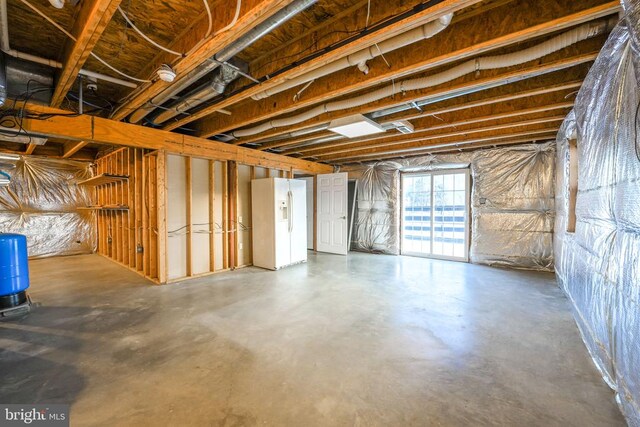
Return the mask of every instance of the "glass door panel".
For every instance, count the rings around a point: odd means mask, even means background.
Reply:
[[[469,185],[469,170],[456,170],[414,174],[402,174],[402,245],[401,249],[403,254],[462,260],[466,261],[468,257]]]

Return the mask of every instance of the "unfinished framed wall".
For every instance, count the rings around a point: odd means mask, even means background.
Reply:
[[[172,281],[227,270],[229,267],[227,235],[229,231],[227,216],[228,212],[228,195],[227,162],[169,154],[167,158],[167,198],[170,202],[167,206],[167,280]]]
[[[83,184],[94,188],[95,202],[87,208],[96,212],[96,225],[98,237],[98,253],[134,270],[157,283],[167,283],[252,265],[252,232],[251,179],[293,176],[290,169],[272,169],[226,161],[180,155],[142,149],[122,148],[97,160],[94,177]]]
[[[167,281],[171,282],[252,265],[252,232],[251,179],[291,176],[291,170],[268,169],[261,167],[195,157],[166,154],[166,191],[168,203],[166,212],[167,222]]]
[[[94,188],[94,203],[87,208],[96,212],[96,225],[98,237],[97,252],[159,283],[166,281],[165,257],[161,255],[165,249],[166,224],[165,213],[166,195],[164,191],[165,157],[157,152],[143,149],[123,148],[96,160],[94,177],[79,184]]]

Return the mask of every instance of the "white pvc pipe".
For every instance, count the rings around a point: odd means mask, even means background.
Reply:
[[[311,81],[317,78],[328,75],[351,66],[357,66],[368,73],[367,61],[383,54],[423,39],[429,38],[446,28],[449,24],[453,15],[449,14],[436,20],[397,36],[365,49],[335,61],[282,84],[254,95],[253,99],[261,99],[288,89]],[[154,123],[161,124],[181,113],[196,107],[220,94],[210,87],[207,87],[172,107],[164,111],[154,119]]]
[[[254,127],[235,131],[230,134],[237,138],[258,134],[274,128],[290,126],[309,120],[324,113],[348,109],[368,104],[393,95],[400,92],[423,89],[439,85],[477,71],[508,67],[517,65],[537,59],[572,45],[578,42],[604,33],[609,26],[608,20],[604,22],[585,24],[525,50],[503,55],[486,57],[470,60],[446,71],[422,78],[408,80],[373,91],[354,98],[322,104],[304,112],[293,116],[269,121]]]
[[[260,100],[292,88],[347,68],[351,66],[357,66],[365,75],[369,71],[366,62],[377,57],[425,39],[429,39],[444,30],[450,24],[453,14],[447,14],[435,20],[401,34],[359,51],[321,67],[287,81],[272,88],[267,89],[252,96],[253,100]]]

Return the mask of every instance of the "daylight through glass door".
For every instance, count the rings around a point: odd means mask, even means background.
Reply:
[[[469,169],[422,173],[408,173],[402,175],[402,254],[468,261],[469,218]]]

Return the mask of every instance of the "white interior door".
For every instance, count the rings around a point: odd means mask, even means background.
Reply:
[[[317,251],[346,255],[348,249],[347,234],[348,228],[347,224],[348,184],[348,177],[347,173],[336,173],[332,174],[318,174],[317,179]]]

